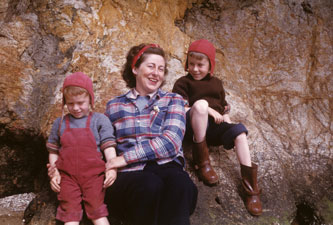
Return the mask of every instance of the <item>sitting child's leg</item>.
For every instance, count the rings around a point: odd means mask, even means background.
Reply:
[[[192,151],[193,159],[195,165],[197,170],[199,179],[203,180],[204,183],[208,185],[215,185],[218,181],[218,177],[216,173],[210,164],[209,154],[209,150],[207,146],[206,139],[206,134],[208,119],[208,102],[204,100],[199,100],[192,105],[190,112],[190,122],[192,127],[193,133],[193,142],[194,142]]]
[[[194,142],[199,143],[205,140],[207,126],[208,120],[208,102],[204,100],[199,100],[195,102],[191,108],[190,112],[190,116],[191,120],[190,122],[192,127],[193,133]]]
[[[251,167],[251,158],[247,138],[245,133],[242,133],[235,138],[235,142],[236,154],[240,164]]]
[[[261,191],[258,185],[257,178],[257,173],[258,167],[255,163],[251,163],[251,159],[246,133],[242,133],[235,138],[235,143],[236,153],[241,167],[242,185],[244,189],[246,194],[245,205],[247,209],[252,215],[259,216],[262,212],[262,204],[260,200],[260,193]]]
[[[257,216],[261,215],[262,211],[262,204],[260,198],[261,189],[259,188],[257,179],[257,175],[258,167],[256,164],[252,163],[251,167],[246,166],[241,164],[242,185],[245,191],[246,196],[245,201],[245,205],[250,214]]]

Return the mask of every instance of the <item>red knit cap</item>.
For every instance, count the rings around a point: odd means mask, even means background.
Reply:
[[[92,81],[88,76],[81,72],[76,72],[66,77],[63,84],[63,91],[66,87],[71,86],[75,86],[83,88],[87,90],[90,96],[91,100],[91,105],[93,109],[94,103],[94,98],[93,85]],[[65,105],[65,98],[63,95],[63,105]]]
[[[191,44],[189,47],[188,52],[197,52],[205,54],[209,59],[211,67],[210,73],[213,74],[215,65],[215,48],[213,44],[209,41],[205,39],[201,39],[191,43]],[[186,72],[188,68],[188,60],[186,60],[185,68]]]

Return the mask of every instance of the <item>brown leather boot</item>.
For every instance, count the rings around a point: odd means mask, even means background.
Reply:
[[[247,209],[251,215],[258,216],[262,214],[262,204],[260,198],[261,189],[258,187],[257,178],[257,173],[258,167],[256,164],[252,163],[252,167],[249,167],[241,164],[242,185],[245,191],[246,196],[245,199],[245,205]]]
[[[198,174],[199,180],[202,180],[206,185],[211,186],[215,185],[218,183],[218,179],[219,179],[216,173],[212,167],[210,163],[209,156],[209,150],[207,146],[206,140],[202,141],[203,142],[193,144],[192,154],[194,163]]]

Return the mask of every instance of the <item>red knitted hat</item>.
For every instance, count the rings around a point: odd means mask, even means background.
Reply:
[[[90,96],[91,100],[91,105],[93,109],[94,103],[94,98],[93,85],[92,81],[88,76],[81,72],[76,72],[66,77],[63,84],[63,91],[66,87],[71,86],[75,86],[83,88],[87,90]],[[63,95],[63,105],[65,105],[65,98]]]
[[[215,48],[213,44],[209,41],[205,39],[201,39],[191,43],[191,44],[189,47],[188,52],[197,52],[205,54],[209,59],[211,67],[210,73],[213,74],[215,65]],[[188,60],[187,58],[185,66],[185,70],[187,71],[188,67]]]

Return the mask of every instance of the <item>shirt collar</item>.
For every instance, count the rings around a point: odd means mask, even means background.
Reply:
[[[135,88],[132,88],[128,95],[126,96],[129,98],[134,99],[138,99],[136,98],[140,95],[139,94]],[[158,90],[152,93],[148,94],[149,98],[150,99],[151,99],[157,94],[159,89]]]

